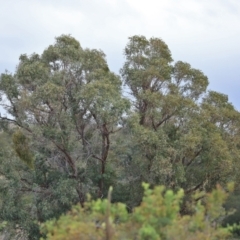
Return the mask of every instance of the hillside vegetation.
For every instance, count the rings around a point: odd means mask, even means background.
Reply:
[[[222,213],[238,206],[240,175],[240,114],[228,100],[226,95],[208,89],[208,78],[200,71],[181,61],[174,62],[168,47],[160,38],[147,39],[143,36],[131,36],[124,50],[125,62],[120,70],[120,76],[110,71],[105,56],[101,50],[91,49],[83,49],[76,39],[68,35],[63,35],[56,38],[55,43],[46,48],[42,54],[21,55],[15,73],[3,72],[0,78],[0,104],[7,113],[0,116],[1,131],[0,136],[0,228],[10,238],[18,235],[24,239],[38,239],[47,235],[50,239],[80,239],[225,239],[232,228],[221,228],[229,223],[238,224],[240,220],[238,212],[227,218]],[[227,190],[229,182],[236,182],[234,191]],[[61,216],[71,210],[73,205],[78,205],[67,215]],[[50,219],[59,219],[59,222],[51,221],[45,224]],[[230,199],[223,205],[229,193]],[[108,196],[110,186],[114,187]],[[87,200],[90,193],[92,200]]]

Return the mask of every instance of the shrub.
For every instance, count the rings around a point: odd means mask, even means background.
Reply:
[[[68,214],[62,216],[57,220],[47,221],[41,228],[42,233],[46,234],[46,239],[57,240],[92,239],[100,240],[105,239],[109,240],[120,239],[158,240],[163,239],[179,240],[226,239],[231,235],[232,227],[222,228],[220,219],[226,214],[222,206],[226,199],[228,194],[219,186],[211,193],[205,195],[204,201],[194,200],[197,196],[194,196],[192,203],[193,214],[181,216],[179,212],[184,194],[182,189],[175,193],[171,190],[167,190],[162,186],[158,186],[151,190],[149,185],[144,182],[144,196],[141,204],[132,211],[131,215],[127,212],[125,204],[119,203],[111,204],[111,195],[112,189],[109,190],[108,199],[89,200],[85,203],[84,208],[78,205],[74,207]]]

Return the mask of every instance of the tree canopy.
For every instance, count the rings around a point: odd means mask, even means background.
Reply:
[[[130,213],[142,202],[143,194],[142,182],[150,183],[150,189],[161,184],[176,193],[183,188],[184,196],[180,209],[181,214],[191,214],[191,209],[188,205],[192,195],[200,191],[207,193],[212,191],[219,183],[224,189],[231,180],[238,186],[240,179],[239,175],[240,165],[240,114],[228,100],[226,95],[208,89],[208,79],[203,72],[182,61],[174,62],[167,44],[159,38],[148,39],[143,36],[131,36],[124,50],[125,61],[118,76],[109,69],[105,54],[100,50],[83,48],[76,39],[68,35],[57,36],[54,44],[46,48],[42,54],[21,55],[15,73],[3,72],[0,77],[0,105],[7,113],[0,116],[1,133],[0,170],[1,189],[0,194],[0,221],[8,223],[5,228],[17,229],[31,239],[40,239],[39,224],[52,218],[56,218],[70,210],[72,205],[79,203],[83,208],[88,193],[95,199],[107,198],[109,187],[113,185],[112,202],[123,202]],[[130,93],[130,97],[126,97],[121,93],[124,85]]]

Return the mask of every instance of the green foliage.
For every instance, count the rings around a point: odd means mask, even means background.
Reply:
[[[228,225],[228,226],[229,231],[234,235],[232,236],[236,237],[236,239],[239,239],[240,233],[240,225],[238,225],[235,223],[231,226]]]
[[[231,230],[235,236],[239,238],[240,236],[240,230],[239,226],[240,222],[240,214],[239,197],[240,199],[239,192],[239,186],[236,186],[235,190],[234,191],[227,200],[224,206],[226,210],[227,211],[231,213],[231,214],[226,217],[223,221],[223,226],[232,226],[232,228]]]
[[[182,188],[191,195],[196,189],[210,191],[218,183],[225,184],[230,180],[237,181],[238,175],[233,168],[239,166],[239,137],[240,115],[228,101],[227,96],[213,91],[207,92],[208,78],[199,70],[192,68],[190,64],[179,61],[173,65],[170,52],[166,44],[160,39],[152,38],[148,40],[142,36],[132,36],[125,49],[126,62],[121,70],[124,83],[129,87],[132,96],[134,111],[128,116],[128,130],[132,133],[127,135],[131,143],[126,151],[131,152],[131,165],[135,168],[127,177],[131,179],[136,179],[134,184],[138,181],[146,181],[154,185],[162,184],[175,189]]]
[[[16,153],[23,162],[26,163],[29,168],[33,169],[34,167],[34,158],[32,153],[30,150],[28,143],[29,140],[28,139],[20,130],[16,130],[18,131],[14,132],[12,139],[13,143],[13,147]]]
[[[60,219],[49,221],[42,225],[42,231],[46,233],[47,239],[102,239],[180,239],[196,239],[227,239],[231,234],[229,233],[238,227],[236,226],[225,228],[219,227],[218,218],[224,213],[221,207],[225,200],[228,194],[223,189],[219,187],[207,196],[205,200],[207,204],[203,204],[199,201],[194,201],[192,207],[195,212],[191,215],[180,216],[179,212],[182,201],[185,192],[181,188],[176,194],[171,190],[167,190],[162,186],[155,187],[154,189],[150,189],[148,184],[143,184],[144,190],[144,196],[141,205],[135,208],[131,214],[127,213],[125,205],[120,203],[111,204],[110,193],[108,199],[102,200],[90,200],[86,202],[84,208],[76,206],[66,215],[60,217]]]
[[[0,232],[6,227],[7,223],[8,222],[4,221],[0,223]]]
[[[235,181],[237,187],[240,182],[239,172],[240,168],[240,114],[228,100],[226,95],[213,91],[207,91],[208,79],[202,72],[181,61],[173,62],[170,50],[165,42],[157,37],[148,39],[143,36],[131,36],[124,51],[126,59],[119,76],[110,71],[104,54],[101,50],[91,49],[83,49],[78,41],[70,35],[62,35],[56,38],[55,43],[47,47],[42,54],[21,55],[15,73],[4,72],[0,77],[0,105],[6,110],[6,116],[0,116],[0,204],[0,221],[8,223],[4,231],[16,232],[16,225],[28,239],[36,239],[40,238],[39,224],[67,212],[73,204],[86,205],[85,201],[89,192],[95,200],[107,197],[109,186],[113,186],[112,202],[125,204],[134,224],[133,228],[137,237],[156,239],[165,235],[155,226],[155,222],[163,228],[173,226],[172,232],[179,231],[180,227],[188,228],[193,215],[202,227],[203,209],[208,208],[209,201],[223,201],[220,195],[216,195],[203,206],[189,203],[196,192],[200,191],[207,195],[219,184],[226,188],[229,181]],[[162,203],[159,221],[151,207],[155,198]],[[239,200],[239,195],[233,195],[225,205],[227,209],[234,207]],[[144,201],[145,207],[138,208],[143,198],[142,182],[147,182],[152,188],[146,187]],[[221,205],[211,206],[211,214],[208,218],[215,218]],[[132,96],[128,100],[122,93],[123,82]],[[118,232],[117,216],[111,224],[113,233]],[[158,188],[160,196],[151,189],[159,185],[165,185],[168,191]],[[237,210],[231,221],[228,217],[224,224],[237,222]],[[178,215],[179,211],[186,214],[195,213],[185,218]],[[178,227],[173,224],[176,219],[182,222]],[[184,197],[180,196],[179,188],[184,190]],[[105,232],[99,226],[99,232],[104,236]],[[192,225],[192,229],[199,229],[199,225]],[[94,211],[90,205],[87,212]],[[110,206],[105,201],[105,207]],[[91,223],[93,229],[96,223]],[[99,200],[98,205],[103,203]]]

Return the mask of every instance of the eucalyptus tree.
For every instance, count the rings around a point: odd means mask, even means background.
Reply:
[[[211,91],[207,92],[208,78],[199,70],[192,68],[190,64],[180,61],[174,63],[167,45],[161,39],[155,38],[147,39],[143,36],[132,36],[129,41],[124,51],[126,60],[121,71],[122,78],[130,90],[132,96],[135,111],[129,118],[129,128],[132,133],[131,137],[133,145],[128,145],[132,152],[129,163],[134,169],[130,174],[132,181],[147,181],[153,184],[164,184],[174,188],[184,187],[186,194],[200,189],[211,190],[217,182],[225,182],[236,177],[233,173],[233,164],[239,161],[239,147],[230,140],[238,138],[240,115],[228,101],[226,96]]]
[[[86,192],[91,192],[101,198],[109,187],[104,185],[109,179],[108,170],[111,164],[108,154],[111,149],[111,135],[121,129],[124,116],[129,106],[129,102],[121,96],[121,79],[109,70],[104,54],[101,50],[82,49],[78,41],[66,34],[56,38],[55,44],[50,46],[40,55],[35,53],[29,56],[25,55],[20,55],[20,61],[14,74],[6,73],[2,74],[0,80],[1,104],[5,109],[7,114],[1,117],[2,124],[11,123],[13,145],[16,155],[31,168],[32,178],[24,182],[28,185],[29,192],[34,190],[32,185],[36,184],[42,193],[51,196],[51,190],[55,190],[59,187],[59,199],[65,195],[61,191],[75,190],[70,194],[74,197],[68,200],[72,203],[78,201],[83,205]],[[61,182],[62,190],[59,185],[57,179],[64,177],[65,185]],[[68,201],[65,196],[63,201]]]

